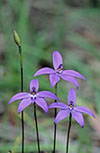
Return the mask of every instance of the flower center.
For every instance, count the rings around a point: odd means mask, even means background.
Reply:
[[[61,71],[61,68],[58,68],[58,71]]]
[[[57,69],[57,73],[60,74],[63,72],[63,65],[61,63]]]
[[[36,88],[34,87],[33,86],[31,94],[34,95],[36,94]]]
[[[69,107],[70,112],[71,111],[75,108],[71,105]]]
[[[69,108],[70,112],[71,111],[75,108],[74,107],[73,101],[70,101]]]
[[[38,95],[31,95],[31,99],[33,103],[35,100],[36,100],[37,96]]]
[[[31,94],[35,95],[37,93],[34,92]]]
[[[71,103],[70,107],[72,108],[73,106]]]

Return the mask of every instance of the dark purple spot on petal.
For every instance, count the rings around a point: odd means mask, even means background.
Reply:
[[[36,97],[34,97],[34,100],[36,100]]]
[[[31,100],[33,100],[33,97],[31,97]]]

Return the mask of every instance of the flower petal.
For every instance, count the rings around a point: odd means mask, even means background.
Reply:
[[[65,74],[69,76],[80,78],[84,80],[86,80],[84,76],[78,72],[73,70],[65,70],[64,69],[63,74]]]
[[[48,108],[58,108],[63,109],[67,109],[68,107],[66,104],[59,102],[55,103],[50,104]]]
[[[58,69],[59,67],[59,66],[63,64],[63,60],[61,55],[58,51],[54,51],[53,54],[53,65],[56,71]]]
[[[91,110],[86,107],[82,106],[78,106],[74,108],[74,110],[81,113],[85,113],[90,115],[94,117],[95,119],[95,116]]]
[[[10,100],[8,104],[9,104],[17,100],[24,99],[30,97],[31,94],[30,94],[26,92],[21,92],[13,96]]]
[[[39,84],[38,79],[33,79],[32,81],[31,79],[30,86],[30,91],[32,94],[35,89],[35,92],[37,92],[39,87]]]
[[[23,99],[20,103],[18,109],[18,114],[19,114],[27,107],[31,104],[31,99],[29,98],[25,99]]]
[[[51,85],[51,89],[60,79],[60,77],[55,74],[52,74],[50,75],[49,76],[50,81]]]
[[[61,75],[60,75],[62,79],[72,83],[76,86],[77,90],[79,87],[79,83],[78,82],[74,77],[68,76],[62,73]]]
[[[70,111],[68,110],[62,110],[60,111],[59,111],[54,122],[55,122],[56,125],[59,121],[60,121],[67,117],[70,113]]]
[[[54,70],[50,68],[46,67],[47,68],[42,68],[35,73],[34,76],[34,77],[39,75],[46,74],[51,74],[56,73],[55,70]]]
[[[58,100],[57,96],[53,93],[48,91],[42,91],[38,93],[38,96],[44,98],[49,98],[54,99],[58,101]]]
[[[46,100],[43,98],[38,98],[35,100],[37,105],[41,107],[47,114],[48,112],[48,106]]]
[[[84,127],[84,119],[82,114],[78,112],[74,111],[70,112],[72,113],[72,117],[79,123],[82,128]]]
[[[67,99],[68,103],[68,105],[72,105],[71,104],[74,106],[76,102],[76,92],[72,87],[69,91]],[[73,102],[73,103],[72,104],[72,102]]]

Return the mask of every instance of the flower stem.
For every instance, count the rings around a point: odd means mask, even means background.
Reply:
[[[66,149],[66,153],[68,153],[68,148],[69,142],[69,138],[71,126],[71,120],[72,116],[70,112],[69,119],[69,124],[67,136],[67,138]]]
[[[22,55],[22,50],[21,46],[18,46],[19,50],[20,66],[21,78],[21,92],[23,92],[23,68]],[[22,129],[22,153],[24,153],[24,114],[22,110],[21,115]]]
[[[34,102],[34,116],[36,128],[37,139],[38,149],[38,153],[40,153],[40,147],[39,138],[38,125],[37,121],[36,108],[36,104]]]
[[[14,40],[17,46],[18,46],[19,54],[20,65],[20,69],[21,75],[20,74],[21,78],[21,92],[23,92],[23,66],[22,53],[21,41],[19,36],[17,32],[14,30],[13,32]],[[21,115],[22,129],[22,153],[24,153],[24,115],[22,110]]]
[[[56,147],[56,132],[57,126],[58,125],[54,124],[54,138],[53,149],[53,153],[55,153]],[[56,117],[57,113],[57,108],[55,108],[54,112],[55,110],[54,115],[54,119]],[[57,97],[57,83],[55,86],[55,94]],[[57,102],[57,100],[54,101]]]

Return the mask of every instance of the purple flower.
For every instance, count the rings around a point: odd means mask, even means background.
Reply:
[[[39,70],[35,73],[34,77],[40,75],[45,74],[49,74],[49,75],[51,86],[52,88],[62,77],[62,79],[72,83],[76,86],[77,90],[79,88],[79,84],[78,82],[74,77],[80,78],[86,80],[84,76],[77,72],[73,70],[63,70],[63,60],[61,55],[58,51],[54,51],[53,54],[53,63],[54,69],[46,67],[47,68],[43,68]]]
[[[80,106],[74,107],[76,102],[76,92],[72,87],[69,91],[68,96],[68,105],[65,104],[60,102],[54,103],[49,106],[49,108],[59,108],[61,109],[58,113],[55,120],[55,124],[56,124],[60,121],[67,117],[68,117],[68,116],[71,112],[72,117],[79,123],[81,127],[84,127],[84,119],[82,113],[85,113],[90,115],[94,117],[95,117],[91,110],[83,106]]]
[[[47,113],[48,111],[48,106],[46,102],[45,98],[49,98],[53,99],[58,100],[57,96],[51,92],[47,91],[42,91],[38,92],[39,86],[38,79],[33,79],[35,80],[31,80],[30,85],[30,92],[32,93],[22,92],[21,92],[13,96],[10,100],[8,104],[9,104],[17,100],[21,100],[21,101],[18,108],[18,113],[22,112],[25,108],[31,104],[34,104],[35,103],[39,106]]]

